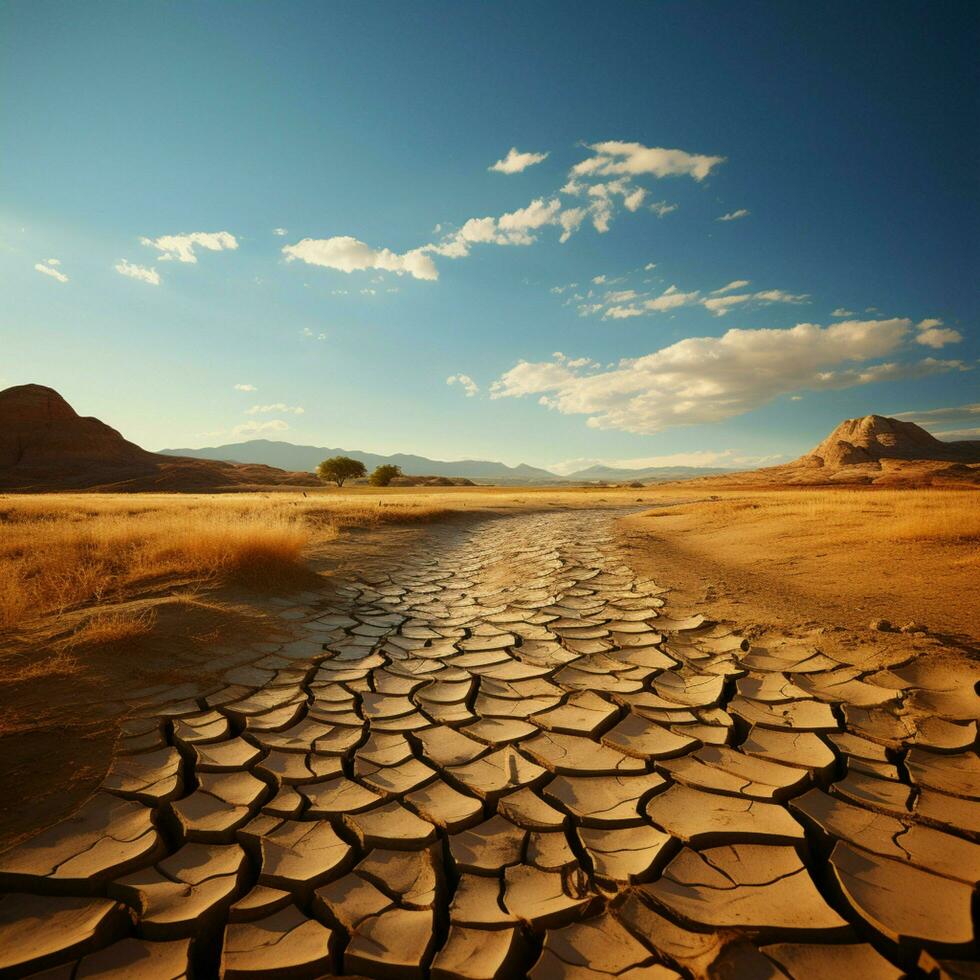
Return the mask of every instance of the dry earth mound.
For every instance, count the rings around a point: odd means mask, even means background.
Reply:
[[[319,485],[315,477],[305,473],[292,473],[261,465],[246,465],[159,455],[146,451],[97,418],[80,417],[54,389],[30,383],[0,391],[0,490],[31,491],[73,490],[138,491],[201,491],[240,488],[252,485]]]

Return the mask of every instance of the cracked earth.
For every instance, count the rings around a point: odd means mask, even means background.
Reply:
[[[91,977],[386,977],[479,978],[862,977],[977,976],[973,907],[980,868],[980,767],[976,753],[978,671],[966,660],[935,669],[915,658],[872,669],[839,662],[797,638],[754,647],[734,628],[673,607],[664,585],[635,575],[616,546],[611,512],[579,511],[503,518],[436,534],[423,554],[366,561],[330,591],[279,600],[279,614],[298,639],[250,652],[214,686],[146,691],[130,714],[104,785],[76,814],[0,856],[0,976]]]

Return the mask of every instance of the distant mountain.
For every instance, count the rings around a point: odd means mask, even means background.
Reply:
[[[56,390],[32,383],[0,390],[0,489],[17,491],[98,490],[117,492],[146,491],[215,491],[267,485],[315,486],[320,482],[308,473],[290,473],[266,466],[243,466],[227,462],[162,456],[144,450],[96,418],[80,417]]]
[[[594,465],[568,475],[565,479],[573,481],[672,481],[727,473],[732,471],[725,468],[678,466],[638,468],[640,469],[617,468],[601,465]]]
[[[284,469],[313,471],[324,458],[342,455],[361,461],[369,471],[382,464],[397,464],[406,474],[517,482],[553,482],[563,479],[550,471],[523,464],[511,467],[500,462],[479,460],[439,461],[416,455],[404,454],[382,455],[347,449],[296,445],[286,442],[261,439],[200,449],[181,448],[160,450],[161,454],[242,463],[259,463]]]

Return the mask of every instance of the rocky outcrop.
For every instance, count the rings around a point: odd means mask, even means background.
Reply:
[[[318,485],[319,481],[309,473],[291,473],[271,467],[164,456],[146,451],[97,418],[79,416],[59,393],[46,386],[30,384],[0,390],[0,490],[16,491],[103,490],[118,492],[139,491],[210,491],[254,485]]]
[[[884,459],[959,462],[980,461],[980,452],[968,443],[944,443],[914,423],[877,415],[871,415],[860,418],[845,420],[809,454],[798,460],[797,464],[822,466],[830,468],[879,462]]]

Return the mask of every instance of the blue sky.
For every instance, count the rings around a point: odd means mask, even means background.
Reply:
[[[0,385],[42,382],[149,448],[208,445],[258,436],[373,451],[575,466],[574,461],[685,461],[729,465],[800,454],[845,416],[906,413],[940,432],[969,433],[977,427],[978,356],[977,13],[972,3],[356,3],[15,3],[0,8],[0,289]]]

